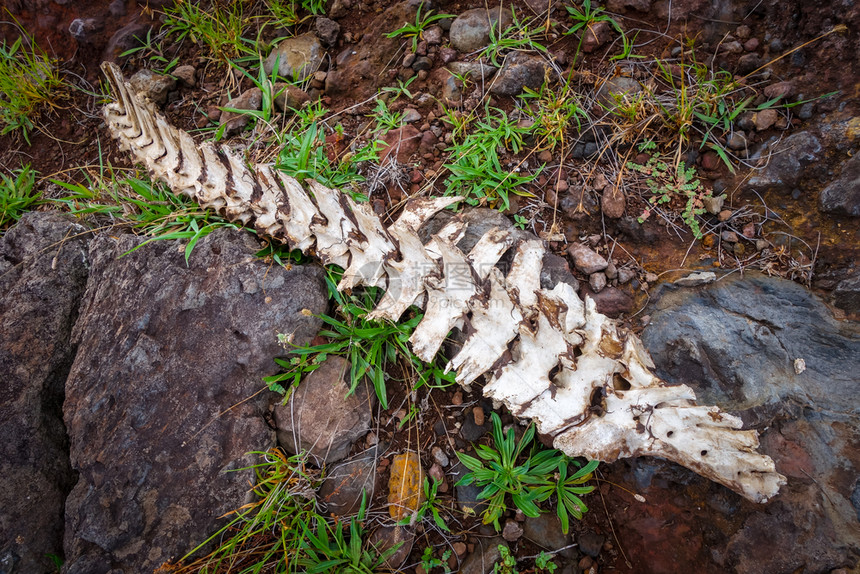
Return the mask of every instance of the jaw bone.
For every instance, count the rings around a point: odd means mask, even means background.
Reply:
[[[514,242],[510,233],[496,228],[487,232],[467,255],[456,247],[467,224],[457,215],[425,245],[419,239],[418,230],[429,217],[462,198],[427,198],[410,201],[393,225],[386,230],[377,216],[338,191],[309,180],[307,191],[298,181],[263,164],[250,168],[229,148],[208,143],[197,146],[186,133],[172,126],[131,89],[116,66],[107,62],[102,66],[118,101],[105,106],[105,120],[114,137],[159,180],[233,221],[253,222],[257,231],[306,252],[314,251],[325,263],[335,263],[346,269],[339,290],[364,285],[385,287],[386,291],[369,318],[396,321],[412,304],[422,304],[425,314],[410,338],[415,354],[431,361],[453,327],[466,329],[466,341],[447,367],[457,371],[456,380],[466,388],[483,374],[489,379],[483,394],[508,407],[518,417],[533,419],[541,433],[553,437],[553,445],[569,455],[605,461],[634,456],[656,456],[670,459],[759,503],[769,500],[785,482],[769,457],[757,453],[758,437],[754,430],[741,431],[741,420],[714,407],[696,405],[694,392],[685,385],[670,385],[653,375],[651,359],[635,334],[620,330],[614,322],[596,311],[593,300],[582,300],[563,282],[551,290],[540,289],[541,263],[545,248],[539,239]],[[516,250],[507,276],[496,264],[508,249]]]

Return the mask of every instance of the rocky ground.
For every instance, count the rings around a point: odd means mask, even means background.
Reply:
[[[606,5],[648,61],[685,54],[680,38],[697,38],[696,51],[708,67],[750,77],[756,105],[778,96],[802,105],[742,113],[720,145],[733,155],[734,174],[715,151],[689,144],[682,151],[710,194],[700,218],[704,237],[696,242],[675,210],[636,220],[649,207],[647,189],[622,160],[649,161],[630,142],[612,143],[617,123],[567,131],[566,144],[553,148],[528,138],[523,150],[501,149],[500,162],[507,172],[542,171],[504,206],[490,198],[474,216],[476,230],[512,219],[548,241],[556,257],[547,273],[595,299],[600,310],[639,331],[663,379],[693,387],[702,404],[717,404],[760,432],[763,450],[789,482],[769,504],[757,505],[668,461],[638,459],[600,465],[584,519],[563,536],[553,512],[534,519],[510,511],[500,533],[462,511],[479,504],[476,488],[453,485],[465,471],[454,455],[487,440],[493,406],[477,390],[439,389],[415,395],[391,372],[387,410],[363,387],[346,399],[345,365],[334,356],[304,380],[286,406],[260,382],[276,371],[277,333],[291,333],[296,344],[313,341],[329,305],[321,268],[311,263],[282,267],[255,257],[259,240],[239,230],[219,230],[200,240],[187,264],[179,242],[154,242],[118,259],[144,240],[121,227],[91,234],[87,229],[110,222],[69,216],[47,206],[26,216],[0,239],[0,372],[4,373],[0,425],[4,487],[0,492],[0,572],[56,572],[50,556],[63,557],[63,573],[148,572],[185,554],[223,523],[222,515],[248,501],[249,470],[231,473],[277,443],[290,452],[308,451],[328,470],[317,497],[327,514],[355,515],[363,488],[371,493],[367,526],[374,540],[407,542],[389,563],[400,571],[419,572],[423,549],[451,550],[446,562],[452,571],[492,572],[502,543],[520,560],[519,571],[531,571],[540,550],[557,551],[558,572],[680,572],[805,573],[857,571],[860,549],[858,281],[858,127],[856,95],[859,10],[836,2],[785,7],[785,3],[615,0]],[[326,156],[339,162],[370,140],[379,93],[402,122],[379,137],[386,142],[378,163],[360,167],[368,181],[359,185],[379,214],[392,214],[408,195],[444,192],[457,136],[446,109],[467,117],[487,101],[527,128],[534,120],[515,99],[526,87],[537,90],[554,70],[574,78],[595,118],[601,96],[650,81],[648,67],[610,61],[619,48],[609,25],[568,37],[557,22],[570,23],[561,4],[515,3],[518,13],[546,25],[547,52],[519,50],[501,56],[498,68],[475,57],[490,41],[485,8],[463,2],[434,3],[433,10],[458,16],[436,21],[415,41],[386,34],[415,19],[417,3],[333,1],[322,16],[298,23],[264,58],[264,68],[306,80],[286,91],[281,110],[320,100],[327,112]],[[190,41],[163,48],[173,76],[138,70],[164,67],[148,50],[128,55],[171,5],[115,1],[109,5],[39,0],[8,5],[23,27],[60,57],[69,81],[90,91],[70,90],[61,111],[45,117],[28,145],[14,133],[0,138],[0,163],[8,171],[28,162],[42,174],[46,195],[64,195],[48,178],[80,183],[106,165],[129,166],[100,120],[99,68],[102,59],[116,61],[177,125],[203,138],[221,134],[256,161],[267,159],[267,132],[230,108],[261,109],[264,97],[254,84]],[[452,532],[447,534],[429,523],[395,529],[387,508],[400,472],[435,476]],[[265,43],[286,34],[264,28]],[[405,84],[412,98],[389,91]],[[271,123],[292,121],[288,113],[274,116]],[[816,40],[839,24],[847,29]],[[585,57],[574,64],[578,43]]]

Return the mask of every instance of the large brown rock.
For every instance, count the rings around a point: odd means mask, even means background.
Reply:
[[[68,441],[62,419],[62,408],[65,378],[74,356],[70,336],[87,279],[87,237],[78,236],[84,229],[58,214],[28,213],[0,239],[0,478],[0,571],[30,573],[54,571],[48,555],[62,556],[64,499],[75,482],[68,458]]]
[[[274,434],[264,420],[267,397],[260,377],[274,372],[273,357],[281,353],[275,333],[291,333],[296,344],[307,342],[320,326],[314,315],[325,311],[327,299],[320,268],[295,265],[288,271],[253,257],[259,245],[250,235],[236,230],[220,230],[199,241],[186,266],[182,243],[156,241],[122,257],[142,240],[132,236],[98,237],[90,247],[91,270],[87,290],[72,337],[79,350],[67,380],[64,413],[71,440],[71,463],[81,476],[67,500],[65,539],[66,564],[63,571],[68,574],[149,573],[168,560],[180,558],[224,523],[219,517],[246,502],[251,471],[231,472],[255,460],[245,453],[267,449],[274,444]]]

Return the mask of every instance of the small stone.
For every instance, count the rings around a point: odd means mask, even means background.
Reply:
[[[763,62],[761,58],[756,52],[745,54],[738,59],[738,72],[741,74],[750,74],[761,66]]]
[[[264,62],[263,67],[266,74],[271,75],[277,61],[278,67],[278,75],[285,78],[300,81],[307,79],[319,68],[323,61],[324,51],[319,39],[313,34],[305,34],[291,38],[287,38],[279,43]]]
[[[756,38],[751,38],[746,41],[743,45],[744,50],[748,52],[755,52],[759,48],[760,44],[759,40]]]
[[[586,530],[578,536],[578,543],[580,551],[593,558],[596,558],[599,554],[605,541],[605,537],[590,530]]]
[[[320,40],[327,46],[334,46],[337,42],[338,37],[340,33],[340,25],[333,20],[323,17],[317,17],[314,24],[316,33]]]
[[[485,47],[489,44],[491,27],[495,28],[497,34],[507,28],[511,22],[510,10],[499,10],[497,6],[488,8],[476,8],[463,12],[452,22],[449,32],[450,45],[462,53],[470,53]]]
[[[733,231],[725,230],[727,231],[722,231],[720,236],[722,241],[730,243],[738,243],[739,239],[738,235]]]
[[[417,58],[416,53],[408,52],[404,57],[402,63],[402,67],[411,67]]]
[[[618,270],[618,280],[619,284],[625,284],[632,280],[636,275],[635,271],[627,268],[622,268]]]
[[[717,215],[721,212],[726,196],[724,195],[717,196],[707,196],[702,199],[703,203],[707,212],[713,215]]]
[[[552,153],[548,150],[542,150],[538,155],[537,157],[540,162],[544,163],[548,163],[553,160],[552,159]]]
[[[556,192],[561,193],[565,192],[569,189],[569,185],[566,179],[561,179],[556,182],[555,187]]]
[[[757,239],[759,240],[756,240],[755,244],[757,251],[762,251],[767,248],[768,248],[769,244],[767,240],[761,239]]]
[[[431,449],[431,454],[435,462],[442,467],[447,467],[450,462],[448,457],[440,447],[436,446]]]
[[[673,285],[684,287],[692,287],[704,284],[710,283],[716,280],[716,274],[713,272],[695,272],[673,282]]]
[[[605,274],[601,272],[592,274],[589,278],[589,285],[594,292],[598,293],[603,290],[606,286],[607,282],[607,278]]]
[[[735,40],[735,41],[724,42],[720,47],[723,53],[735,54],[739,54],[743,52],[744,48],[741,43]]]
[[[274,85],[274,104],[277,109],[283,112],[301,109],[303,105],[311,100],[310,95],[299,88],[291,84],[279,82]]]
[[[735,32],[735,36],[742,40],[748,39],[751,35],[751,28],[746,25],[739,25]]]
[[[148,69],[141,69],[129,78],[129,83],[133,91],[143,95],[154,103],[160,105],[164,104],[167,100],[168,93],[174,89],[176,84],[175,80],[169,76],[158,73]]]
[[[360,507],[362,495],[366,493],[368,499],[372,498],[375,489],[376,475],[376,463],[374,455],[360,455],[333,465],[328,469],[328,473],[319,490],[318,499],[326,505],[326,511],[337,516],[344,516],[357,512]]]
[[[753,120],[757,131],[762,131],[771,127],[775,124],[778,117],[778,112],[774,109],[766,109],[755,113]]]
[[[604,271],[607,279],[612,280],[618,278],[618,271],[614,262],[610,260],[608,263],[607,267]]]
[[[93,41],[95,36],[104,28],[104,21],[98,18],[76,18],[69,25],[69,32],[78,42],[87,43]]]
[[[578,567],[583,571],[590,569],[593,564],[593,559],[589,556],[585,556],[578,562]]]
[[[127,12],[125,0],[113,0],[110,4],[108,8],[109,13],[115,18],[121,18],[126,15]]]
[[[645,276],[645,281],[652,284],[657,282],[659,280],[659,276],[658,275],[654,273],[648,272]]]
[[[467,547],[465,543],[461,542],[455,542],[452,546],[455,554],[459,557],[461,557],[465,555],[467,551]]]
[[[723,222],[728,221],[732,216],[733,215],[733,211],[727,209],[719,212],[718,217],[718,221]]]
[[[403,113],[402,119],[403,123],[409,124],[417,122],[422,120],[422,116],[418,110],[411,108],[406,108]]]
[[[439,25],[434,25],[429,27],[424,31],[422,35],[423,39],[427,44],[432,45],[437,45],[442,43],[443,30]]]
[[[611,38],[611,31],[609,22],[602,20],[590,24],[584,29],[581,48],[584,53],[591,53],[603,46]]]
[[[746,138],[743,132],[734,132],[727,138],[727,142],[726,144],[729,149],[737,151],[745,149],[747,144]]]
[[[514,542],[523,536],[523,528],[520,523],[515,520],[508,519],[503,529],[502,536],[507,542]]]
[[[172,75],[176,78],[181,86],[189,88],[195,87],[196,83],[196,69],[190,65],[183,65],[176,68],[172,71]]]
[[[513,52],[506,57],[503,66],[497,73],[490,87],[490,92],[497,95],[516,96],[523,92],[524,88],[536,90],[542,85],[547,71],[546,61],[542,57],[522,52]]]
[[[473,415],[476,426],[483,426],[485,422],[485,416],[483,408],[479,405],[473,408]]]
[[[415,535],[411,529],[405,526],[396,525],[394,526],[384,526],[377,529],[369,536],[368,541],[371,546],[375,548],[378,553],[381,554],[399,545],[398,549],[384,561],[384,565],[391,571],[399,571],[411,552],[413,546]]]
[[[447,64],[452,62],[457,59],[458,54],[456,50],[447,46],[440,49],[439,56],[443,64]]]
[[[708,151],[701,155],[701,165],[702,169],[708,171],[712,171],[717,169],[721,166],[721,161],[719,157],[714,151]]]
[[[410,516],[415,512],[423,501],[423,484],[424,472],[421,466],[418,454],[413,452],[397,454],[392,461],[388,495],[389,513],[392,518],[398,521]]]
[[[251,111],[260,110],[262,102],[262,91],[256,87],[245,91],[238,97],[228,101],[224,107],[240,110],[247,110]],[[247,125],[252,116],[249,114],[244,114],[240,112],[232,112],[224,110],[221,115],[220,124],[225,126],[225,134],[230,135],[240,131]]]
[[[755,223],[748,223],[743,227],[742,234],[745,238],[752,239],[755,235]]]
[[[569,255],[573,258],[575,267],[581,272],[589,275],[603,270],[609,265],[605,258],[586,246],[578,243],[573,243],[568,249]]]
[[[788,81],[781,82],[775,83],[764,88],[764,94],[769,100],[777,98],[783,99],[788,98],[794,93],[794,86],[792,82]]]
[[[623,217],[626,207],[626,197],[621,187],[617,188],[611,185],[606,185],[603,189],[601,200],[601,209],[604,215],[612,219],[617,219]]]
[[[462,391],[458,390],[456,391],[455,391],[452,397],[452,404],[456,406],[458,406],[463,404],[463,396]]]
[[[444,481],[444,471],[438,463],[434,463],[430,468],[427,473],[429,477],[440,483]]]

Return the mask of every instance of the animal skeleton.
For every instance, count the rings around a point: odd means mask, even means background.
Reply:
[[[696,406],[694,391],[685,385],[670,385],[653,375],[651,358],[635,334],[621,330],[612,320],[597,312],[592,299],[583,300],[564,282],[549,290],[540,287],[541,262],[546,249],[540,239],[515,240],[510,230],[492,229],[466,254],[456,247],[467,226],[461,217],[454,217],[424,245],[417,232],[436,212],[462,199],[455,197],[413,199],[387,230],[366,205],[355,203],[349,196],[310,180],[306,191],[298,181],[264,164],[249,170],[242,159],[225,146],[194,142],[187,133],[170,125],[143,96],[134,93],[116,66],[106,62],[102,67],[118,100],[104,107],[106,122],[114,137],[159,180],[231,220],[254,225],[258,232],[306,252],[313,247],[323,264],[336,264],[346,270],[337,289],[376,285],[387,290],[370,318],[397,321],[410,305],[423,305],[425,314],[409,339],[416,356],[430,362],[452,329],[465,327],[466,341],[447,367],[456,370],[456,381],[466,388],[483,374],[489,379],[482,393],[507,407],[515,416],[533,419],[541,433],[552,437],[554,446],[567,454],[605,461],[644,455],[670,459],[757,502],[767,502],[785,482],[770,458],[755,451],[759,444],[756,430],[741,430],[741,420],[712,406]],[[509,249],[515,252],[506,276],[496,264]]]

